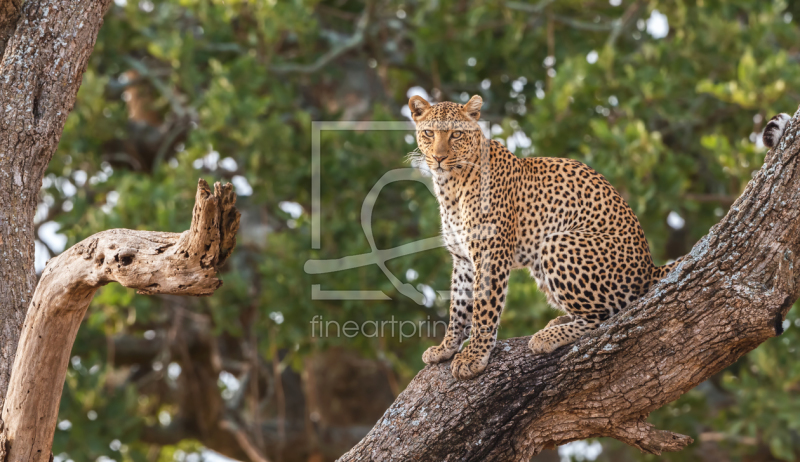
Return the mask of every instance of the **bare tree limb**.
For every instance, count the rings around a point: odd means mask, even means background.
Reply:
[[[649,413],[674,400],[770,338],[782,334],[782,321],[800,292],[800,162],[800,109],[788,126],[781,144],[767,155],[765,163],[727,214],[673,271],[627,311],[618,314],[575,343],[547,355],[532,355],[524,337],[499,342],[484,374],[464,383],[453,379],[448,362],[423,369],[377,423],[370,433],[340,460],[526,461],[543,450],[582,438],[610,436],[651,454],[681,450],[693,441],[689,437],[657,429],[645,421]]]
[[[217,268],[222,265],[234,247],[239,218],[232,186],[216,184],[214,193],[202,178],[198,186],[191,228],[182,234],[118,229],[101,232],[77,244],[48,262],[33,296],[24,324],[2,415],[5,424],[4,439],[9,443],[7,461],[48,462],[70,352],[78,329],[93,296],[100,287],[111,282],[117,282],[126,287],[137,289],[139,293],[205,296],[211,295],[223,283],[216,276]]]

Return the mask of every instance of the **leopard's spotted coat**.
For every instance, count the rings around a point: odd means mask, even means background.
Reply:
[[[442,344],[427,349],[422,358],[427,363],[436,363],[453,358],[452,373],[458,379],[472,378],[485,369],[496,341],[498,322],[505,303],[509,274],[512,269],[528,268],[552,306],[567,313],[553,321],[531,338],[529,346],[534,353],[548,353],[575,340],[646,293],[653,283],[667,275],[674,264],[661,267],[654,266],[646,239],[636,216],[620,195],[604,177],[586,165],[574,160],[557,158],[518,158],[497,141],[485,139],[477,124],[482,103],[478,95],[463,105],[447,102],[432,105],[416,95],[408,103],[416,125],[418,145],[433,176],[434,187],[440,206],[443,238],[454,260],[452,279],[449,326]],[[469,336],[471,343],[462,351],[458,351]]]

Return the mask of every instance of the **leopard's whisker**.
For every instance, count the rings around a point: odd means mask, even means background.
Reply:
[[[408,153],[405,157],[405,161],[410,163],[416,161],[423,160],[425,156],[420,150],[418,146],[417,148],[416,148],[412,151]]]

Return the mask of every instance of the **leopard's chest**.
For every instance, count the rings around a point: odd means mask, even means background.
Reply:
[[[460,202],[458,197],[454,191],[450,191],[441,187],[437,187],[437,197],[439,201],[442,226],[442,236],[445,246],[451,254],[456,258],[471,262],[472,261],[469,249],[469,238],[470,238],[467,220],[463,213],[464,205]]]

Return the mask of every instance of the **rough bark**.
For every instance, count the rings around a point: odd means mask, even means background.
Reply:
[[[225,260],[235,245],[235,236],[239,223],[239,214],[235,207],[235,195],[230,184],[223,187],[216,183],[213,194],[204,180],[199,181],[191,228],[182,234],[118,229],[101,232],[77,244],[48,262],[33,296],[23,327],[2,417],[5,424],[7,461],[48,462],[62,390],[70,354],[79,326],[96,291],[108,282],[117,282],[126,287],[137,289],[138,293],[204,296],[211,295],[222,283],[216,276],[217,269]]]
[[[672,273],[627,311],[620,313],[580,340],[549,355],[531,355],[525,338],[517,338],[499,342],[486,372],[473,380],[458,382],[451,375],[449,362],[423,369],[361,442],[339,460],[422,461],[526,461],[543,450],[582,438],[610,436],[652,454],[680,450],[693,441],[689,437],[657,429],[645,421],[649,413],[674,400],[770,338],[782,334],[782,320],[800,293],[800,158],[800,109],[791,121],[779,146],[768,153],[765,162],[727,214],[693,249]]]
[[[34,217],[43,176],[60,138],[67,116],[71,110],[105,13],[111,0],[82,1],[78,0],[29,0],[20,6],[20,0],[1,0],[0,5],[0,49],[3,53],[0,63],[0,186],[0,406],[5,397],[21,326],[36,283],[34,268]]]

